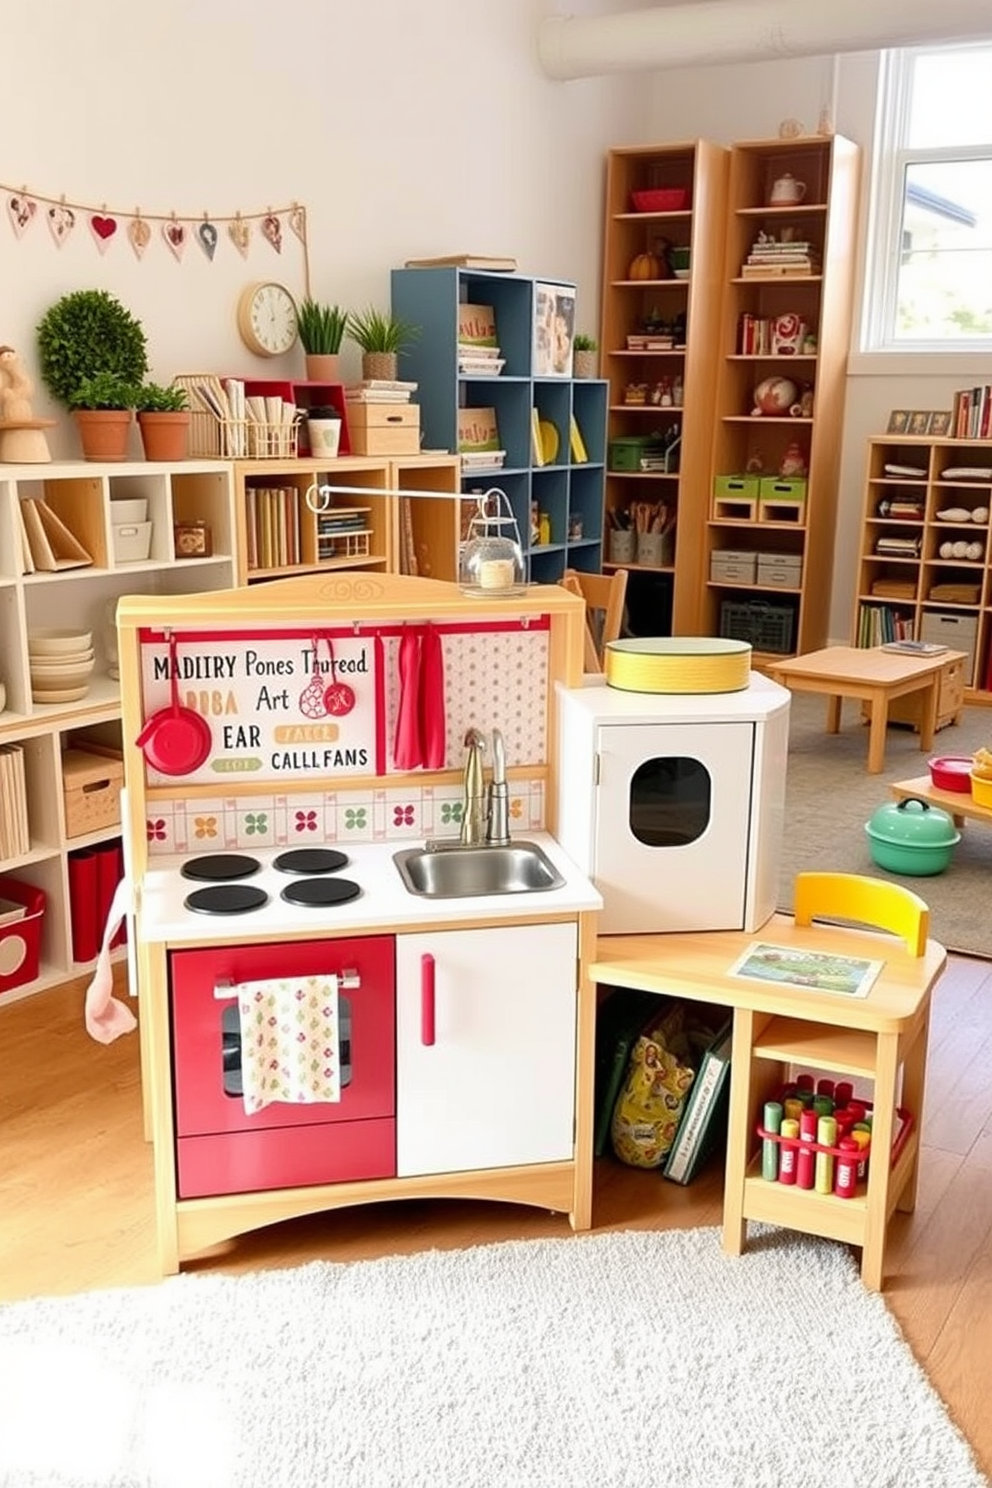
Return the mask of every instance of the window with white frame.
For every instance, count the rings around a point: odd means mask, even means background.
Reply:
[[[992,352],[992,43],[899,50],[883,53],[875,137],[872,217],[862,336],[864,351]]]

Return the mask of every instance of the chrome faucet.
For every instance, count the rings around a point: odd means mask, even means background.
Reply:
[[[508,811],[508,788],[506,777],[505,747],[501,730],[494,728],[492,732],[493,765],[491,782],[489,788],[489,806],[486,837],[487,844],[505,847],[510,841]]]
[[[483,774],[482,754],[485,748],[485,738],[479,730],[473,727],[468,729],[464,737],[464,745],[467,750],[464,772],[464,792],[460,840],[462,846],[477,845],[484,843],[488,816]]]

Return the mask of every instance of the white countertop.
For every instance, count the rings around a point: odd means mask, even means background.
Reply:
[[[272,868],[272,859],[294,847],[322,844],[282,844],[276,848],[238,850],[262,863],[261,871],[242,881],[259,887],[269,895],[268,903],[257,910],[235,915],[211,915],[189,911],[183,904],[188,893],[202,885],[182,877],[179,871],[197,852],[153,857],[139,887],[136,920],[136,938],[144,943],[197,944],[250,940],[255,937],[318,937],[323,933],[358,933],[421,929],[432,924],[496,918],[517,922],[602,909],[602,898],[589,879],[573,864],[550,834],[538,832],[519,838],[540,845],[566,881],[559,888],[533,892],[451,898],[428,898],[408,892],[392,857],[402,849],[424,845],[419,841],[393,840],[385,843],[323,844],[347,853],[348,864],[330,876],[352,880],[361,885],[361,895],[343,904],[323,909],[294,905],[280,899],[280,890],[295,877]]]

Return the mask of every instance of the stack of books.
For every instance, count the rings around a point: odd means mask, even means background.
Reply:
[[[408,403],[412,401],[412,394],[418,389],[418,383],[414,381],[372,379],[346,386],[345,391],[346,403],[357,404]]]
[[[27,806],[26,783],[23,748],[19,745],[9,744],[0,746],[0,860],[8,860],[28,854],[31,849]],[[11,918],[24,916],[23,906],[16,917],[12,911],[17,908],[0,898],[0,924],[5,913],[9,913]]]
[[[467,407],[458,409],[457,430],[457,451],[461,457],[463,471],[473,471],[502,469],[507,454],[500,446],[495,408],[473,408]]]
[[[459,373],[476,377],[483,376],[499,376],[505,364],[505,359],[500,357],[500,348],[497,338],[494,306],[465,302],[458,306],[458,337],[457,352]]]
[[[778,240],[772,235],[760,231],[741,270],[742,278],[773,276],[783,277],[811,275],[820,271],[819,258],[813,245],[807,240]]]
[[[954,393],[950,434],[955,438],[988,438],[992,424],[992,385],[983,385],[978,387],[960,390]]]
[[[300,493],[297,487],[267,487],[250,485],[246,490],[246,533],[247,565],[250,570],[270,570],[296,565],[301,562]]]

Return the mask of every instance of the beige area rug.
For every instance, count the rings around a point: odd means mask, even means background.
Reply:
[[[348,1264],[323,1262],[242,1277],[181,1276],[151,1287],[11,1304],[0,1309],[0,1483],[5,1488],[544,1488],[674,1488],[989,1488],[970,1451],[905,1344],[881,1296],[865,1291],[845,1246],[755,1226],[743,1257],[726,1257],[716,1229],[623,1232],[501,1244]]]
[[[868,727],[860,721],[860,705],[853,700],[844,701],[840,734],[825,733],[826,698],[796,693],[792,698],[786,797],[786,819],[779,893],[779,909],[792,910],[794,876],[801,870],[826,870],[864,873],[905,884],[931,906],[931,935],[951,950],[992,958],[992,824],[967,822],[945,873],[923,877],[892,874],[874,865],[864,827],[877,807],[891,801],[888,783],[926,775],[928,755],[920,751],[918,734],[905,727],[889,726],[884,771],[878,775],[866,774]],[[963,709],[962,723],[941,729],[935,737],[934,754],[972,754],[979,746],[992,747],[992,709],[971,707]]]

